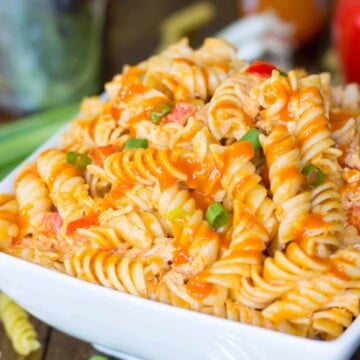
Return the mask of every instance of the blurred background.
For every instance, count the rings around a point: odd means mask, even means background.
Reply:
[[[211,0],[198,2],[190,0],[155,1],[141,0],[3,0],[0,9],[0,106],[3,117],[17,117],[22,114],[66,104],[102,90],[102,84],[121,70],[124,64],[134,64],[184,36],[188,36],[193,46],[199,46],[205,37],[221,34],[240,48],[239,55],[250,61],[259,57],[271,60],[284,67],[305,66],[309,71],[328,70],[336,71],[334,54],[329,53],[331,43],[331,29],[336,1],[328,0]],[[224,32],[224,28],[237,21],[238,26]]]

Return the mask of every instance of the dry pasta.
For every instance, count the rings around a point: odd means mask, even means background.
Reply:
[[[11,341],[14,349],[19,355],[26,356],[31,352],[36,350],[40,347],[40,343],[37,339],[37,334],[33,326],[28,319],[28,314],[18,305],[6,295],[4,293],[0,293],[0,317],[5,329],[7,335]]]
[[[202,47],[194,51],[185,39],[135,66],[127,66],[106,85],[107,99],[91,98],[84,101],[80,114],[66,130],[59,147],[46,150],[16,176],[13,194],[0,194],[0,249],[10,254],[115,290],[220,317],[295,335],[328,340],[340,336],[359,314],[360,288],[360,225],[359,92],[355,85],[333,89],[328,74],[309,75],[304,71],[293,70],[285,74],[271,64],[255,62],[250,65],[236,58],[236,49],[220,39],[207,39]]]

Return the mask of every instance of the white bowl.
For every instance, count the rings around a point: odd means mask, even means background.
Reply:
[[[33,315],[57,329],[88,342],[95,344],[98,349],[123,359],[184,360],[196,359],[229,360],[282,360],[286,359],[299,360],[344,360],[349,359],[360,343],[360,317],[336,340],[327,342],[296,337],[240,323],[182,309],[140,298],[80,280],[25,261],[0,252],[0,288]],[[0,183],[0,193],[13,192],[12,185],[17,169]],[[42,149],[58,145],[61,131],[25,161],[32,161]]]

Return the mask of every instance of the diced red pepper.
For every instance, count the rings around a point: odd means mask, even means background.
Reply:
[[[63,224],[63,222],[58,212],[53,212],[55,213],[51,213],[45,214],[43,221],[43,230],[45,234],[49,236],[52,235],[56,235],[59,231],[61,227]]]
[[[253,63],[249,65],[249,66],[246,70],[248,73],[257,74],[265,76],[271,76],[272,71],[276,69],[276,68],[273,64],[263,61],[254,61]]]
[[[71,235],[73,233],[79,228],[88,228],[92,226],[94,226],[98,224],[98,215],[94,215],[86,216],[82,218],[73,221],[68,224],[66,232],[67,235]]]
[[[91,151],[90,150],[89,156],[91,159],[93,164],[97,165],[98,166],[103,166],[104,160],[110,155],[117,151],[116,150],[115,146],[110,144],[111,145],[101,146],[96,148]]]
[[[164,123],[170,122],[175,123],[182,125],[185,125],[189,117],[195,113],[196,109],[196,107],[192,104],[188,103],[184,101],[181,101],[176,103],[171,112],[163,118]]]

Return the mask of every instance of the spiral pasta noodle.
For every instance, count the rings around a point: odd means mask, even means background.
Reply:
[[[310,203],[311,195],[309,191],[302,191],[302,187],[304,180],[300,170],[300,156],[299,151],[295,144],[295,139],[288,133],[287,128],[283,125],[278,125],[264,142],[263,146],[265,156],[269,170],[270,188],[273,195],[273,201],[276,208],[276,212],[279,222],[278,241],[280,247],[290,241],[295,239],[297,222],[301,222],[309,213],[311,205]]]
[[[191,48],[186,38],[139,64],[125,66],[105,87],[107,97],[93,97],[84,101],[79,115],[65,131],[59,146],[41,152],[33,164],[26,165],[15,177],[13,194],[0,194],[0,251],[111,289],[211,315],[298,336],[328,340],[341,336],[359,314],[360,285],[360,225],[359,92],[357,87],[333,88],[328,73],[309,75],[303,70],[281,71],[272,64],[257,61],[249,64],[237,58],[235,48],[221,39],[207,39],[199,49]]]
[[[54,149],[43,152],[38,159],[37,166],[40,176],[45,182],[49,189],[51,197],[60,214],[63,219],[74,219],[82,217],[84,214],[84,209],[93,207],[93,199],[89,196],[87,187],[79,169],[73,166],[66,161],[66,152]]]
[[[249,128],[253,126],[255,117],[259,111],[258,103],[253,100],[250,96],[250,92],[251,88],[259,84],[261,78],[257,76],[252,76],[239,70],[223,82],[216,90],[209,104],[209,116],[208,125],[211,132],[218,140],[223,138],[239,140]]]
[[[123,152],[118,152],[107,157],[104,162],[104,167],[102,170],[103,178],[113,184],[125,184],[130,186],[139,183],[145,185],[155,185],[159,181],[167,183],[175,182],[177,179],[182,180],[186,180],[187,177],[185,173],[178,169],[172,163],[169,151],[165,150],[145,149],[136,149]]]
[[[21,214],[21,219],[23,224],[22,228],[23,234],[34,234],[41,224],[46,213],[50,212],[52,207],[52,202],[49,195],[49,192],[46,185],[37,172],[36,165],[32,164],[20,172],[15,181],[15,192],[18,200],[19,210]]]
[[[37,334],[33,326],[29,321],[27,313],[4,293],[0,293],[0,318],[4,325],[7,336],[9,337],[16,352],[21,355],[26,356],[33,351],[37,350],[41,346],[39,341],[37,339]]]
[[[299,106],[297,110],[298,123],[296,132],[300,150],[300,159],[302,166],[303,166],[311,161],[316,165],[324,169],[326,172],[331,173],[336,171],[336,160],[340,154],[339,150],[334,147],[334,142],[331,137],[327,119],[324,112],[323,102],[321,97],[320,90],[315,87],[306,87],[300,91],[299,98]]]
[[[14,196],[6,194],[0,194],[0,237],[1,241],[0,243],[0,247],[3,248],[10,246],[13,240],[16,239],[19,234],[19,228],[17,219],[19,214],[19,208],[18,203]]]

